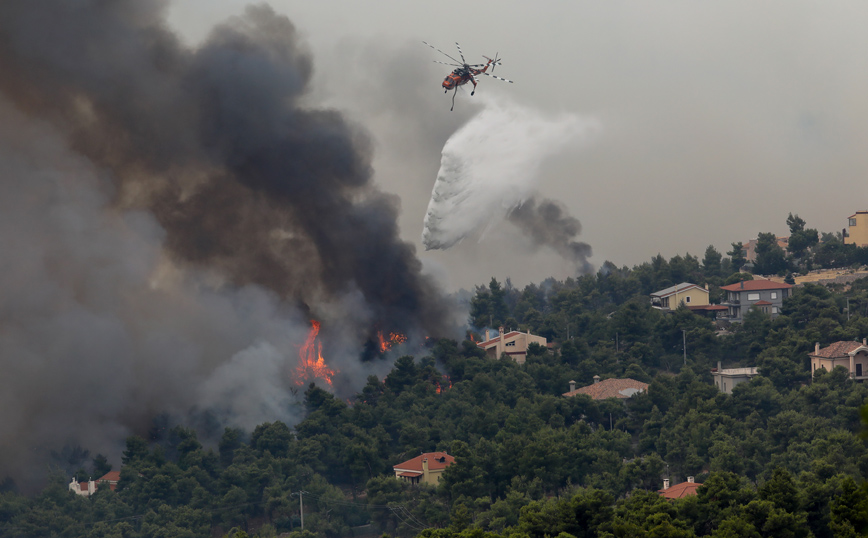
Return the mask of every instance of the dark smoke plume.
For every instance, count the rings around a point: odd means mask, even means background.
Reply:
[[[65,444],[118,457],[126,435],[146,432],[155,414],[183,417],[192,410],[245,429],[267,420],[297,420],[292,404],[293,373],[311,314],[323,320],[326,359],[344,376],[335,385],[381,373],[387,363],[361,364],[358,359],[365,333],[373,329],[438,334],[449,320],[436,286],[422,274],[413,246],[399,240],[396,222],[399,200],[372,186],[371,141],[334,111],[303,107],[313,66],[289,20],[260,5],[220,26],[197,49],[184,48],[164,22],[165,2],[153,0],[2,0],[0,8],[0,294],[0,479],[9,472],[22,482],[38,483],[52,449],[59,454]]]
[[[244,14],[216,28],[204,44],[194,50],[183,47],[164,22],[165,2],[153,0],[101,1],[48,1],[8,0],[0,4],[0,91],[28,114],[51,121],[67,135],[74,149],[110,171],[117,188],[115,198],[118,207],[147,209],[167,232],[165,244],[177,260],[216,270],[234,285],[259,284],[286,298],[312,304],[321,298],[358,290],[363,295],[375,321],[390,328],[408,332],[415,325],[433,333],[442,330],[443,308],[433,283],[420,275],[421,265],[412,246],[399,240],[396,222],[399,200],[371,186],[371,145],[365,133],[351,126],[336,111],[305,109],[299,102],[307,91],[312,69],[312,59],[299,43],[293,24],[266,6],[248,7]]]
[[[555,201],[544,199],[537,203],[536,198],[531,198],[512,210],[508,215],[508,220],[528,236],[537,247],[547,246],[555,250],[560,256],[576,264],[580,273],[585,274],[593,272],[593,267],[587,259],[592,255],[592,249],[587,243],[579,242],[573,239],[581,233],[581,225],[578,219],[569,215],[564,207]]]

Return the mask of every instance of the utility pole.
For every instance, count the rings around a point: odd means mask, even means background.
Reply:
[[[304,523],[303,500],[303,495],[304,491],[300,490],[299,492],[290,494],[292,495],[296,495],[297,494],[299,496],[300,504],[300,516],[301,530],[304,530]]]
[[[685,367],[687,363],[686,344],[686,330],[682,328],[683,338],[683,351],[684,365]]]
[[[851,320],[850,319],[850,312],[849,301],[849,297],[846,298],[847,304],[847,321]]]

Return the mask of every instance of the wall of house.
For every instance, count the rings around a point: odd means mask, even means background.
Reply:
[[[845,244],[854,244],[861,247],[864,246],[868,246],[868,212],[862,211],[856,213],[853,217],[856,223],[855,226],[850,226],[848,221],[848,232],[849,236],[844,238]]]
[[[669,297],[669,308],[672,309],[678,308],[682,301],[683,301],[686,306],[705,306],[709,304],[708,299],[708,293],[706,290],[697,288],[692,288],[685,291],[680,291]]]

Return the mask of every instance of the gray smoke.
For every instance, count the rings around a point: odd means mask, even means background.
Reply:
[[[115,201],[122,207],[148,209],[166,231],[166,245],[175,259],[215,270],[235,285],[260,284],[284,297],[310,303],[357,289],[364,295],[377,323],[406,332],[420,325],[429,332],[442,332],[443,307],[433,283],[420,275],[421,266],[411,245],[399,240],[396,222],[399,200],[371,186],[370,143],[365,133],[347,124],[338,112],[301,107],[312,70],[312,59],[300,45],[292,23],[266,6],[248,7],[244,15],[219,26],[199,49],[187,50],[166,27],[163,18],[164,1],[141,0],[106,3],[94,0],[72,3],[13,0],[0,5],[0,89],[25,112],[51,121],[66,133],[76,150],[110,171],[117,187]]]
[[[593,272],[593,267],[587,259],[592,255],[592,248],[586,243],[573,240],[581,233],[581,225],[578,219],[569,215],[566,209],[563,205],[551,200],[543,199],[538,204],[535,198],[531,198],[509,212],[507,220],[516,226],[531,239],[533,245],[537,247],[550,247],[567,260],[576,264],[580,273],[585,274]]]
[[[289,20],[260,5],[223,24],[197,49],[184,48],[163,22],[165,2],[149,0],[67,2],[10,0],[0,3],[0,250],[0,372],[0,475],[20,472],[66,442],[116,456],[126,435],[145,432],[154,414],[214,410],[225,423],[249,428],[265,420],[296,420],[289,402],[292,375],[311,315],[323,321],[324,352],[330,365],[355,379],[364,379],[358,360],[362,340],[371,329],[442,332],[445,308],[438,290],[422,273],[412,246],[397,239],[397,199],[371,185],[370,140],[334,111],[302,107],[313,65]]]

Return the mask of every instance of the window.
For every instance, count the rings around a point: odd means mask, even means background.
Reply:
[[[856,223],[856,219],[854,218],[849,218],[849,226],[851,226],[852,227],[857,225]]]
[[[857,377],[861,377],[863,374],[863,366],[861,363],[857,363],[855,366],[856,370],[856,375]]]
[[[760,298],[760,294],[758,293],[748,293],[747,299],[749,300],[747,301],[758,301]]]
[[[690,303],[691,298],[692,297],[689,296],[685,297],[685,303]]]
[[[778,293],[776,291],[772,291],[774,292],[771,292],[771,299],[777,299],[778,297]]]
[[[779,312],[779,311],[778,307],[774,306],[772,308],[772,313],[774,314],[778,314]]]

